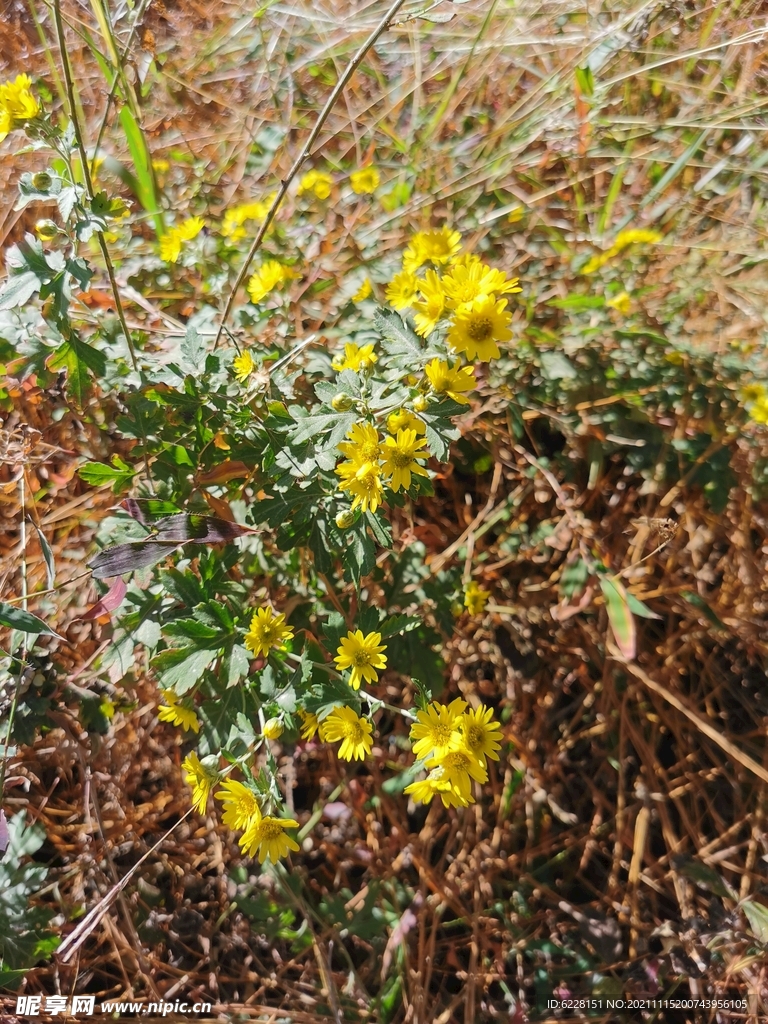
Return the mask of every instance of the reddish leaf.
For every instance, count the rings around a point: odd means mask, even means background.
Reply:
[[[123,581],[121,577],[118,577],[111,586],[106,594],[81,617],[85,620],[90,620],[99,618],[102,616],[108,616],[118,608],[122,602],[127,591],[127,584]]]

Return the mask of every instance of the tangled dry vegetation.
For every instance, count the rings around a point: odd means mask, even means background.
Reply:
[[[445,696],[476,696],[497,709],[513,752],[492,769],[481,800],[461,813],[414,806],[386,780],[412,762],[402,722],[383,717],[370,763],[350,769],[315,742],[281,749],[279,763],[291,812],[309,828],[291,870],[258,875],[226,831],[189,811],[177,732],[157,720],[157,693],[151,674],[140,678],[105,736],[89,735],[65,712],[12,762],[5,808],[42,823],[48,839],[35,858],[52,866],[42,899],[65,936],[83,913],[94,928],[71,959],[44,961],[27,974],[26,991],[69,992],[78,976],[97,997],[210,999],[221,1019],[426,1022],[559,1020],[545,1003],[554,994],[748,999],[748,1011],[657,1012],[656,1021],[765,1019],[768,996],[763,933],[739,902],[768,903],[766,714],[768,519],[758,480],[768,453],[764,427],[728,434],[724,391],[738,402],[738,379],[717,383],[719,359],[760,360],[765,343],[765,4],[646,3],[640,5],[470,1],[448,22],[402,21],[370,53],[326,125],[316,151],[360,164],[368,154],[412,189],[398,208],[343,216],[330,205],[318,263],[341,281],[362,264],[361,239],[376,239],[377,254],[401,251],[414,227],[449,221],[522,281],[515,327],[560,339],[567,353],[592,322],[571,316],[567,299],[586,290],[572,260],[628,224],[664,231],[664,244],[630,270],[646,327],[677,343],[679,373],[717,397],[668,405],[663,379],[640,392],[536,392],[538,368],[519,364],[519,379],[484,383],[461,423],[462,437],[433,497],[392,515],[396,550],[422,544],[430,574],[456,562],[479,566],[493,600],[482,618],[460,617],[444,636]],[[143,122],[154,158],[166,159],[178,209],[216,215],[281,177],[357,43],[381,16],[378,3],[266,3],[261,18],[236,4],[179,3],[149,3],[131,48],[131,68],[157,60],[162,85],[144,99]],[[98,659],[110,644],[110,620],[81,618],[96,599],[83,570],[98,525],[115,499],[74,475],[83,456],[105,460],[125,443],[112,433],[110,397],[96,395],[83,413],[28,379],[9,383],[0,448],[3,579],[5,593],[18,593],[22,478],[27,510],[53,543],[61,578],[78,581],[36,602],[37,613],[54,614],[65,640],[48,643],[40,663],[61,689],[108,685]],[[580,555],[602,562],[654,616],[635,616],[635,656],[618,648],[594,580],[581,591],[567,582]],[[49,30],[45,7],[7,6],[0,69],[53,76],[35,22]],[[93,138],[103,113],[103,77],[79,31],[85,8],[64,4],[83,111]],[[206,283],[190,273],[180,287],[140,297],[122,281],[130,315],[153,324],[187,316]],[[35,154],[0,161],[3,248],[23,235],[37,215],[13,210],[15,178]],[[295,312],[301,335],[334,322],[322,292]],[[30,593],[45,589],[44,555],[31,536],[26,569]],[[641,472],[636,460],[653,427],[659,434],[655,473]],[[93,907],[151,851],[105,913]],[[99,281],[83,300],[97,317],[111,300]],[[385,677],[387,701],[402,704],[407,684],[394,672]],[[683,445],[704,432],[711,440],[691,455]],[[522,386],[540,400],[515,404]],[[591,67],[595,91],[575,71]]]

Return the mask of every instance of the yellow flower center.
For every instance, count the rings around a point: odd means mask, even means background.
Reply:
[[[356,652],[353,657],[353,662],[356,667],[363,667],[370,664],[371,657],[369,652],[363,649]]]
[[[283,826],[280,821],[276,821],[272,818],[264,818],[259,824],[256,829],[256,833],[261,841],[269,842],[272,839],[278,839],[278,837],[283,835]]]
[[[380,456],[380,446],[378,442],[366,442],[361,446],[360,453],[361,461],[365,463],[376,462]]]
[[[404,451],[395,448],[390,456],[390,461],[396,468],[403,469],[411,465],[414,461],[414,457],[410,454]]]
[[[448,744],[452,737],[453,731],[452,727],[440,723],[433,727],[433,741],[435,746],[444,746]]]
[[[471,762],[469,756],[460,751],[454,751],[447,755],[443,762],[444,767],[449,768],[453,768],[466,771]]]
[[[490,318],[486,317],[471,320],[466,330],[469,336],[474,342],[482,342],[487,340],[493,335],[493,324]]]
[[[463,731],[466,744],[470,749],[475,749],[482,746],[484,738],[484,732],[481,727],[474,725],[465,726]]]

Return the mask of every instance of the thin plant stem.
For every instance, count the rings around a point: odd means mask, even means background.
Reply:
[[[94,197],[92,178],[82,131],[77,113],[74,85],[66,44],[61,13],[61,0],[54,0],[53,7],[57,35],[65,81],[65,85],[76,142],[80,157],[87,198],[90,203]],[[117,313],[129,350],[134,370],[139,373],[139,367],[121,299],[110,254],[102,230],[96,232],[108,275]]]
[[[283,180],[268,213],[249,250],[228,297],[213,345],[213,351],[217,348],[235,301],[237,293],[245,278],[252,262],[286,194],[291,183],[307,158],[327,119],[341,94],[368,52],[378,39],[389,27],[391,22],[406,0],[395,0],[380,22],[353,56],[322,109],[312,130],[287,174]]]
[[[0,761],[0,802],[3,796],[9,749],[22,680],[27,658],[27,648],[26,633],[24,633],[21,648],[19,673],[10,708],[6,733],[4,741],[2,761]],[[21,591],[22,609],[26,612],[28,608],[28,589],[26,555],[27,534],[26,529],[26,504],[25,473],[23,468],[19,479],[20,487],[21,520],[20,529],[21,551]]]
[[[61,0],[54,0],[53,4],[54,18],[68,101],[77,146],[80,157],[87,198],[90,204],[94,197],[92,178],[80,122],[77,113],[75,92],[61,13]],[[140,373],[138,362],[128,326],[112,262],[103,232],[97,229],[96,233],[108,276],[117,314],[129,351],[134,371]],[[143,458],[148,484],[154,494],[155,490],[149,468],[146,433],[143,428],[141,414],[137,412],[137,418],[143,441]]]

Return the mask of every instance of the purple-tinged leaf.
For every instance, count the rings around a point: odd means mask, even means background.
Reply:
[[[91,560],[88,564],[94,578],[101,579],[117,576],[153,566],[175,550],[180,545],[176,542],[164,542],[157,540],[149,540],[119,545],[105,549]]]

